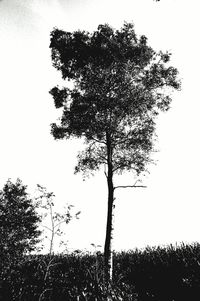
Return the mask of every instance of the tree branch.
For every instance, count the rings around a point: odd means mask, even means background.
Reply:
[[[50,231],[51,231],[53,230],[48,227],[44,225],[41,226],[49,230]]]
[[[120,185],[122,186],[118,186],[114,187],[114,189],[121,188],[147,188],[147,186],[143,185]]]
[[[107,160],[106,157],[105,157],[102,155],[98,153],[97,153],[99,157],[102,161],[101,160],[101,164],[107,164]]]
[[[93,140],[98,143],[101,144],[107,145],[106,144],[106,142],[104,141],[99,140],[93,137],[92,136],[92,140]]]
[[[55,228],[59,226],[63,223],[66,222],[66,219],[65,219],[61,221],[55,225]]]
[[[147,188],[147,186],[143,185],[136,185],[139,180],[138,180],[132,185],[122,185],[116,186],[115,185],[114,190],[118,188]]]
[[[130,167],[129,164],[119,164],[119,165],[114,168],[113,167],[113,172],[115,172],[120,169],[122,168],[126,168],[126,166],[129,170],[133,169],[131,170],[135,170],[134,167]]]

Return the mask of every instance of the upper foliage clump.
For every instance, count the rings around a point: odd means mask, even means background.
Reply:
[[[115,30],[107,24],[99,26],[92,34],[84,31],[66,32],[55,28],[51,34],[51,46],[53,66],[61,71],[63,79],[73,80],[74,89],[54,87],[50,92],[53,96],[56,108],[64,108],[60,124],[52,124],[52,134],[57,139],[84,136],[89,146],[85,152],[79,155],[77,170],[98,169],[101,164],[107,162],[107,149],[108,143],[112,150],[113,171],[121,171],[132,168],[139,173],[144,170],[144,166],[149,160],[149,155],[153,147],[153,136],[155,128],[155,118],[159,112],[168,110],[171,102],[170,89],[180,89],[180,83],[177,78],[178,70],[169,65],[170,53],[156,52],[148,45],[146,36],[137,37],[132,23],[125,23],[120,30]]]

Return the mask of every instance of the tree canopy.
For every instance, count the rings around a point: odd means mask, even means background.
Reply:
[[[166,92],[170,88],[178,89],[180,85],[177,79],[177,70],[169,65],[170,53],[156,52],[147,44],[146,36],[137,37],[134,30],[133,24],[125,23],[121,30],[114,30],[108,25],[99,25],[98,30],[91,34],[84,31],[66,32],[56,29],[51,33],[52,60],[54,67],[61,71],[63,79],[73,80],[74,84],[74,89],[54,87],[50,92],[54,98],[56,108],[63,108],[63,114],[59,124],[52,124],[52,133],[56,139],[85,136],[88,147],[83,153],[79,154],[79,161],[75,171],[98,170],[101,164],[107,164],[106,149],[108,135],[113,149],[112,160],[114,173],[132,169],[139,173],[144,170],[153,146],[152,139],[155,128],[155,118],[159,111],[165,111],[169,109],[171,98]]]
[[[27,192],[27,188],[20,179],[17,179],[16,183],[14,183],[9,179],[0,192],[0,238],[1,236],[0,245],[0,251],[2,258],[10,260],[17,257],[22,255],[27,252],[34,250],[40,234],[40,231],[38,231],[38,223],[40,220],[40,218],[36,212],[35,207]]]

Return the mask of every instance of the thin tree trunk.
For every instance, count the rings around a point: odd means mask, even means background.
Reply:
[[[114,198],[112,181],[108,182],[108,206],[107,219],[106,236],[104,249],[105,265],[105,269],[106,275],[107,280],[112,280],[112,270],[113,266],[112,257],[112,235],[113,227],[112,223],[113,211],[113,206]]]
[[[55,228],[53,214],[52,204],[50,202],[49,205],[50,203],[49,207],[50,205],[50,210],[51,224],[52,224],[51,227],[51,234],[50,247],[49,252],[50,256],[52,255],[53,251],[54,236],[55,232]]]
[[[113,227],[112,223],[114,199],[113,175],[112,156],[112,148],[108,133],[107,136],[107,160],[108,172],[107,176],[108,194],[108,206],[107,219],[106,236],[104,250],[105,270],[105,278],[106,282],[112,280],[113,267],[112,244],[112,235]]]

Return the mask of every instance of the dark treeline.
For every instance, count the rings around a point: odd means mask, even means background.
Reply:
[[[183,244],[179,246],[157,247],[153,248],[149,247],[144,250],[137,250],[118,253],[114,253],[114,271],[112,285],[112,293],[111,300],[124,300],[143,301],[147,300],[162,301],[170,301],[199,300],[200,290],[200,243],[195,243],[191,245]],[[101,253],[92,254],[79,251],[64,255],[37,255],[25,256],[11,267],[6,269],[1,269],[0,295],[0,299],[5,301],[10,300],[32,301],[45,300],[106,300],[107,296],[106,288],[103,277],[103,257]]]

